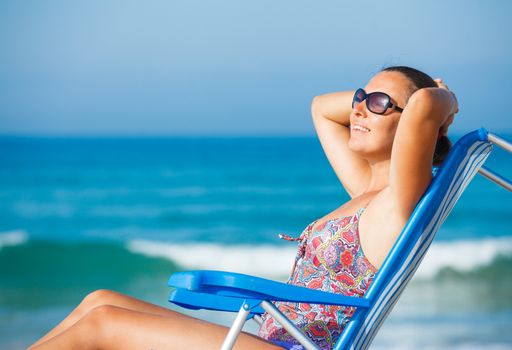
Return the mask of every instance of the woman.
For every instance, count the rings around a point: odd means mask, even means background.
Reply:
[[[440,79],[432,80],[428,75],[409,67],[400,66],[386,68],[374,76],[362,90],[333,93],[315,97],[312,104],[313,121],[323,148],[335,172],[351,198],[347,203],[309,225],[300,237],[299,252],[289,282],[348,295],[363,295],[431,180],[431,164],[439,164],[451,146],[445,134],[459,108],[455,96]],[[219,349],[228,328],[200,320],[133,298],[107,290],[100,290],[90,294],[57,326],[29,349]],[[287,314],[322,348],[328,349],[332,347],[353,312],[351,308],[289,303],[277,303],[280,310]],[[243,332],[236,342],[235,349],[276,349],[289,348],[296,342],[268,316],[264,315],[259,337]]]

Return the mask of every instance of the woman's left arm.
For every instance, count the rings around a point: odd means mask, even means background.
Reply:
[[[452,122],[454,114],[458,112],[458,104],[455,95],[442,83],[438,82],[438,88],[425,88],[418,90],[412,94],[403,112],[398,125],[392,148],[390,170],[390,181],[389,185],[396,209],[403,219],[407,220],[421,197],[432,180],[432,162],[436,144],[439,135],[446,135],[448,127]]]

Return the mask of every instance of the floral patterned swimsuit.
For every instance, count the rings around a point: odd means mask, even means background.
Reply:
[[[360,216],[365,207],[359,209],[355,215],[328,219],[312,231],[319,218],[306,227],[298,239],[280,234],[280,238],[292,241],[299,241],[299,246],[293,269],[287,283],[349,296],[362,297],[375,276],[377,270],[364,255],[359,238],[358,225]],[[348,321],[355,311],[354,307],[287,302],[275,302],[276,307],[288,317],[300,329],[322,349],[331,349],[340,336]],[[289,349],[303,349],[297,341],[266,313],[262,315],[263,322],[258,332],[259,336]]]

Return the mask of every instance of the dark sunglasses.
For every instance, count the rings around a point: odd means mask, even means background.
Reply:
[[[366,100],[366,105],[369,111],[376,114],[383,114],[387,111],[388,107],[394,109],[400,112],[404,110],[391,102],[390,96],[385,93],[381,92],[373,92],[368,94],[361,88],[356,90],[354,95],[352,105],[353,109],[357,103],[360,103]]]

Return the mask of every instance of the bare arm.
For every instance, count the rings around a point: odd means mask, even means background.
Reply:
[[[324,151],[338,178],[348,193],[353,198],[360,194],[367,188],[370,177],[370,167],[367,161],[362,158],[354,152],[348,148],[348,141],[350,137],[350,118],[352,99],[355,91],[349,91],[345,92],[336,92],[318,96],[313,99],[311,110],[313,120],[316,131]]]
[[[457,101],[454,94],[445,88],[425,88],[416,91],[410,98],[406,107],[400,119],[392,149],[390,171],[390,189],[400,215],[407,219],[414,209],[419,199],[430,183],[432,176],[431,172],[433,156],[438,135],[446,133],[448,126],[453,121],[453,115],[458,112]]]

